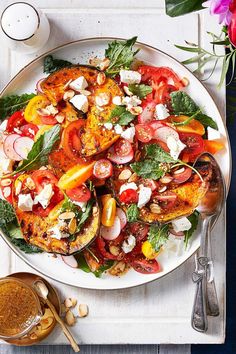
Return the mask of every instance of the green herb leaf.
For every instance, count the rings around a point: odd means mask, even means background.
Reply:
[[[52,150],[56,142],[59,140],[60,136],[60,125],[57,124],[47,131],[42,135],[39,138],[34,144],[26,159],[22,161],[22,162],[17,168],[14,173],[33,170],[45,165],[48,163],[48,158],[49,154]]]
[[[95,201],[93,200],[89,200],[86,206],[86,208],[84,212],[83,212],[81,217],[78,223],[76,232],[79,232],[80,231],[82,226],[87,220],[90,217],[91,211]]]
[[[65,60],[59,59],[54,59],[52,55],[49,55],[44,58],[44,72],[48,74],[52,73],[62,68],[69,67],[71,67],[73,64],[70,62]]]
[[[147,239],[151,244],[152,248],[157,252],[159,251],[161,247],[165,244],[168,239],[169,233],[169,225],[167,224],[163,224],[165,225],[151,225],[149,230]]]
[[[11,204],[4,200],[0,199],[0,222],[8,223],[12,222],[16,220],[16,217],[14,209]]]
[[[156,161],[147,159],[147,160],[136,162],[132,164],[131,163],[131,167],[135,173],[143,178],[147,178],[155,180],[157,180],[162,177],[165,173],[165,172]]]
[[[25,93],[27,94],[17,95],[11,95],[0,98],[0,120],[2,120],[11,115],[15,112],[20,110],[24,108],[27,105],[31,98],[32,98],[36,95],[33,93],[29,94]]]
[[[131,204],[128,208],[126,212],[127,220],[129,222],[134,222],[138,220],[139,216],[139,210],[136,204]]]
[[[189,13],[197,11],[203,9],[203,7],[202,5],[205,0],[167,0],[165,1],[166,5],[166,14],[172,17],[175,17],[183,15]]]
[[[119,73],[120,69],[129,69],[134,59],[134,56],[138,53],[139,49],[135,51],[133,51],[133,47],[138,37],[134,37],[126,41],[112,41],[112,42],[108,44],[108,47],[105,52],[105,56],[110,59],[110,64],[106,72],[107,75],[112,77]]]
[[[213,129],[218,130],[218,126],[216,122],[210,117],[202,113],[198,113],[195,117],[195,119],[196,119],[204,125],[204,127],[211,127]]]
[[[93,272],[94,275],[98,278],[100,278],[105,271],[109,269],[113,266],[114,262],[113,260],[108,260],[102,265],[101,265],[99,269]]]
[[[125,106],[116,106],[112,111],[110,117],[111,122],[113,118],[117,118],[116,119],[115,123],[120,125],[123,126],[127,125],[134,120],[135,116],[133,115],[128,111],[127,111]]]
[[[197,228],[199,217],[199,213],[196,209],[188,218],[192,225],[190,229],[185,231],[184,230],[185,240],[184,238],[185,248],[186,248],[188,244],[189,240],[193,234],[194,232]]]
[[[130,84],[128,87],[128,88],[133,94],[137,96],[141,99],[142,99],[152,92],[152,87],[147,85],[141,84]]]
[[[82,253],[78,253],[80,254],[76,254],[75,257],[78,264],[78,268],[87,273],[90,273],[91,271],[91,270],[88,265],[84,256]]]
[[[26,242],[24,239],[13,239],[10,241],[22,251],[28,254],[37,253],[42,253],[43,251],[39,248]]]
[[[79,269],[87,273],[91,273],[91,271],[97,278],[101,277],[104,272],[105,271],[109,269],[113,266],[114,262],[113,260],[108,260],[95,271],[92,272],[89,266],[87,263],[85,258],[83,254],[81,253],[77,255],[75,255],[76,261],[77,259]]]
[[[145,145],[146,158],[147,157],[154,160],[157,162],[162,163],[176,163],[176,160],[173,159],[170,154],[163,150],[159,145],[155,144]]]

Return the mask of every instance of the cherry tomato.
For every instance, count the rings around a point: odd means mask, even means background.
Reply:
[[[77,187],[81,185],[85,182],[91,177],[93,173],[93,169],[95,162],[86,162],[88,163],[78,164],[70,169],[63,175],[61,177],[58,183],[59,188],[64,190],[71,189]]]
[[[16,111],[18,112],[13,113],[13,115],[11,115],[7,121],[7,126],[6,131],[10,133],[14,131],[14,128],[20,128],[22,125],[27,124],[27,123],[22,112],[20,111]]]
[[[154,259],[150,260],[148,260],[141,256],[136,259],[132,261],[131,265],[134,269],[136,271],[143,274],[152,274],[160,272],[161,270],[159,263]]]
[[[115,144],[114,146],[114,150],[115,154],[119,156],[120,157],[124,157],[129,155],[132,151],[132,147],[131,143],[127,140],[123,139],[119,139]]]
[[[138,71],[141,73],[142,77],[142,82],[146,82],[149,83],[153,81],[158,83],[163,81],[169,84],[173,83],[176,88],[179,89],[183,87],[184,86],[182,82],[176,73],[171,69],[167,67],[157,67],[145,65],[139,67]]]
[[[68,157],[73,159],[76,157],[80,157],[81,145],[81,141],[80,137],[84,129],[85,125],[85,120],[81,119],[79,119],[75,121],[70,123],[65,129],[63,133],[61,145],[65,152]]]
[[[147,224],[136,222],[132,223],[130,223],[129,226],[130,233],[134,235],[136,237],[136,241],[139,242],[146,238],[147,235],[149,230],[149,226]]]
[[[204,150],[204,141],[200,135],[199,134],[191,133],[181,133],[180,131],[179,136],[180,140],[186,145],[186,147],[183,151],[183,153],[187,153],[189,155],[189,159],[191,160],[195,160],[196,157],[201,154]]]
[[[102,159],[97,161],[96,162],[93,169],[93,174],[96,178],[100,179],[104,179],[109,177],[112,175],[113,169],[112,163],[108,160],[106,159]]]
[[[137,124],[135,127],[136,132],[136,136],[138,140],[144,143],[151,141],[153,137],[154,131],[154,130],[150,125],[146,124]]]
[[[119,197],[120,201],[120,202],[128,204],[135,203],[139,202],[138,201],[138,193],[133,189],[127,189],[125,190],[121,193]]]
[[[173,178],[174,176],[173,182],[179,184],[186,182],[191,176],[192,174],[192,170],[188,167],[183,167],[178,170],[183,169],[183,172],[177,173],[178,174],[174,173],[173,174]]]
[[[31,176],[32,180],[34,181],[35,187],[36,192],[40,192],[44,187],[45,185],[50,183],[51,184],[56,185],[58,181],[57,177],[50,171],[48,170],[36,170],[38,171],[34,171]]]
[[[103,226],[111,227],[114,223],[115,218],[116,214],[116,201],[114,198],[110,198],[108,199],[107,199],[103,206],[101,221]]]
[[[39,130],[38,126],[34,124],[28,123],[30,124],[26,124],[24,125],[19,129],[22,131],[22,135],[29,137],[33,139],[34,139],[34,138]]]
[[[73,201],[82,202],[87,202],[91,197],[91,191],[84,185],[80,185],[82,186],[78,186],[78,187],[66,190],[66,193],[69,198]]]
[[[155,201],[159,203],[160,207],[165,210],[168,210],[172,208],[175,204],[177,199],[177,195],[174,193],[170,191],[167,191],[160,194],[157,194],[157,193],[153,196],[153,200],[155,203]]]
[[[157,181],[150,179],[142,178],[139,180],[139,184],[143,184],[146,188],[147,187],[151,188],[152,191],[154,191],[158,188],[159,184]]]
[[[41,120],[42,124],[49,125],[54,125],[58,123],[56,119],[53,115],[48,115],[46,116],[41,116]]]
[[[106,259],[116,260],[117,258],[118,257],[114,255],[109,252],[106,248],[108,246],[108,242],[107,242],[100,236],[97,237],[95,242],[98,249],[102,256]]]
[[[11,204],[13,204],[13,191],[12,186],[13,180],[11,180],[11,184],[7,186],[3,186],[1,183],[4,179],[1,181],[0,180],[0,185],[1,193],[3,197],[4,198]]]

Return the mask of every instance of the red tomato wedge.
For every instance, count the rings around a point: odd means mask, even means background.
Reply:
[[[167,84],[172,84],[178,89],[182,88],[184,86],[181,80],[178,76],[171,68],[165,67],[157,67],[145,65],[144,66],[140,66],[138,70],[139,72],[142,76],[142,81],[150,83],[149,82],[153,81],[157,83],[158,83],[162,81],[169,83]]]
[[[138,201],[138,193],[133,189],[127,189],[125,190],[121,193],[119,197],[120,201],[120,202],[128,204],[135,203],[139,202]]]
[[[148,124],[137,124],[135,127],[136,135],[137,139],[142,142],[145,143],[151,141],[153,138],[154,133],[154,129]]]
[[[153,260],[147,260],[141,256],[132,261],[131,264],[135,271],[136,271],[143,274],[152,274],[157,273],[161,271],[161,268],[159,264],[155,259]]]
[[[69,198],[73,201],[80,202],[86,202],[90,200],[91,196],[91,191],[84,185],[83,185],[70,189],[66,190],[66,193]]]
[[[136,241],[139,242],[145,239],[147,235],[149,230],[149,226],[146,224],[141,223],[137,222],[134,222],[129,225],[130,232],[136,237]]]
[[[68,157],[74,159],[74,158],[78,158],[80,157],[81,145],[81,141],[80,137],[84,129],[85,125],[85,120],[81,119],[79,119],[75,121],[70,123],[64,130],[61,143],[65,153]]]
[[[33,139],[37,133],[39,129],[37,125],[30,123],[28,124],[22,125],[20,129],[22,133],[22,135],[30,138]]]
[[[21,111],[17,111],[12,116],[11,115],[7,121],[7,127],[6,129],[8,133],[14,132],[14,128],[18,128],[27,123],[24,117],[22,112]]]
[[[49,116],[40,116],[42,124],[49,125],[54,125],[58,123],[55,117],[51,115],[47,115]]]
[[[174,176],[173,182],[179,184],[186,182],[191,176],[192,174],[192,170],[188,167],[182,167],[173,173],[173,178]]]
[[[93,174],[96,178],[100,179],[104,179],[109,177],[112,175],[113,169],[112,163],[108,160],[106,159],[102,159],[97,161],[96,162],[93,168]]]
[[[117,256],[115,256],[112,254],[106,249],[107,243],[103,237],[99,236],[97,237],[95,242],[98,249],[102,257],[104,257],[106,259],[116,260],[117,258]]]
[[[179,133],[180,140],[186,145],[186,147],[183,151],[183,153],[188,155],[190,161],[194,161],[196,157],[202,153],[205,149],[204,145],[204,141],[200,135],[199,134],[191,133]]]

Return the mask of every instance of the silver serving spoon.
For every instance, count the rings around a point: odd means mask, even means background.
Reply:
[[[195,168],[204,166],[208,169],[210,168],[212,172],[206,180],[208,186],[206,194],[202,199],[197,209],[200,213],[202,221],[201,243],[196,264],[196,270],[193,274],[192,278],[197,285],[192,315],[192,327],[196,330],[202,332],[206,332],[208,327],[207,314],[207,307],[210,314],[217,315],[218,309],[218,304],[214,280],[208,284],[207,281],[207,277],[209,270],[209,262],[212,262],[208,255],[208,248],[211,249],[210,244],[210,235],[212,226],[215,222],[220,214],[224,205],[226,196],[226,189],[223,176],[219,166],[213,156],[208,153],[203,153],[197,160],[195,163]]]

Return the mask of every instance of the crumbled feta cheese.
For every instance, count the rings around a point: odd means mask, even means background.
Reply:
[[[22,210],[23,211],[32,211],[33,205],[34,204],[33,200],[31,196],[31,194],[19,194],[18,201],[18,208]]]
[[[119,192],[120,194],[124,191],[128,189],[130,189],[137,190],[138,188],[136,184],[137,183],[131,182],[130,183],[126,183],[121,186],[120,188],[120,192]]]
[[[114,129],[115,133],[119,135],[122,134],[123,130],[121,125],[117,124],[114,126]]]
[[[131,128],[128,128],[124,131],[121,133],[121,137],[127,140],[131,143],[133,143],[134,138],[135,134],[135,128],[133,127],[129,127]]]
[[[125,253],[130,253],[132,251],[136,244],[136,239],[133,235],[129,235],[128,239],[123,242],[122,245],[122,249],[124,252]]]
[[[28,131],[33,137],[35,135],[35,131],[33,129],[29,128]]]
[[[51,199],[54,194],[53,189],[51,184],[46,184],[40,193],[35,197],[34,204],[40,203],[44,210],[45,209],[46,209],[49,204]]]
[[[83,202],[73,201],[73,205],[74,203],[75,205],[80,207],[84,213],[85,209],[86,211],[86,207],[87,203],[85,202]]]
[[[170,154],[173,159],[176,160],[178,159],[180,152],[187,146],[180,141],[181,140],[177,140],[171,136],[170,135],[167,139],[167,145],[170,150]]]
[[[1,176],[3,174],[11,173],[13,171],[13,167],[14,161],[9,159],[2,154],[0,154],[0,172]]]
[[[190,229],[192,225],[190,221],[189,221],[187,217],[183,217],[172,221],[172,226],[175,232],[179,232],[188,230]]]
[[[7,124],[8,120],[4,120],[0,125],[0,131],[2,131],[2,132],[6,130],[7,126]]]
[[[114,96],[112,100],[113,104],[118,105],[122,105],[122,101],[121,96]]]
[[[87,88],[88,87],[88,83],[86,79],[85,80],[84,76],[81,76],[79,77],[71,82],[70,81],[69,87],[74,90],[77,91],[83,90]]]
[[[60,220],[57,225],[56,225],[48,230],[47,233],[50,237],[55,238],[59,240],[63,238],[67,238],[71,235],[65,231],[68,229],[67,223],[61,220]]]
[[[45,108],[48,112],[50,115],[56,115],[58,113],[58,109],[51,104],[49,105]]]
[[[109,122],[105,123],[104,122],[104,127],[108,130],[112,130],[113,126],[113,124]]]
[[[121,82],[129,84],[139,84],[141,81],[141,74],[139,72],[130,70],[122,70],[124,69],[120,70],[120,78]]]
[[[139,187],[139,195],[138,204],[138,208],[141,208],[146,205],[149,201],[151,197],[152,193],[152,192],[151,188],[147,187],[145,187],[145,186],[141,184]]]
[[[155,108],[155,115],[158,120],[162,120],[167,118],[168,117],[170,116],[169,111],[165,105],[161,104],[157,104]]]
[[[70,101],[77,109],[83,111],[81,112],[87,113],[88,109],[88,101],[87,96],[86,96],[82,94],[78,95],[75,95],[72,99],[71,97]]]
[[[127,96],[122,98],[122,104],[127,106],[128,110],[129,109],[133,107],[136,107],[142,103],[142,102],[138,97],[134,95],[134,96],[129,97]]]

